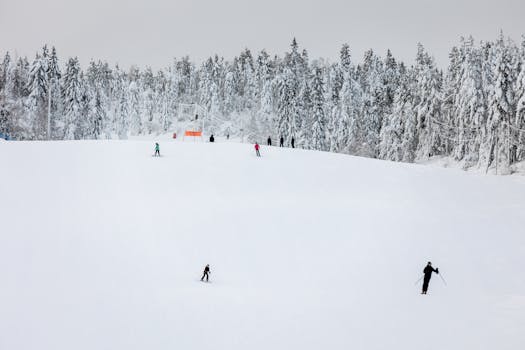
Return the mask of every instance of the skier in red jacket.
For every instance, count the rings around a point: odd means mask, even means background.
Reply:
[[[259,158],[261,156],[259,151],[260,147],[258,143],[256,141],[254,148],[255,146],[256,154]]]

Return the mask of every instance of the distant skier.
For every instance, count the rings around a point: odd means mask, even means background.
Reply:
[[[227,140],[229,140],[229,136],[230,138],[229,132],[226,136]]]
[[[284,147],[284,139],[281,135],[280,140],[279,148],[280,147]]]
[[[292,137],[291,142],[291,147],[294,148],[295,148],[295,141],[294,137]]]
[[[270,146],[272,145],[271,137],[269,136],[267,140],[267,145]]]
[[[159,156],[160,158],[160,148],[159,143],[155,143],[155,155],[153,156]]]
[[[209,276],[210,270],[209,264],[207,264],[204,269],[203,274],[202,278],[201,276],[201,281],[204,281],[204,278],[206,278],[206,282],[210,281],[209,280]]]
[[[214,141],[214,137],[213,133],[210,137],[209,142],[213,143]]]
[[[434,269],[432,266],[431,262],[428,262],[427,266],[425,267],[423,271],[424,275],[423,281],[422,292],[421,294],[427,294],[427,292],[429,284],[432,274],[432,272],[436,272],[434,273],[439,274],[439,270],[438,268]]]
[[[256,142],[254,147],[255,147],[257,157],[258,157],[262,156],[260,154],[260,150],[259,152],[260,147],[258,143]]]

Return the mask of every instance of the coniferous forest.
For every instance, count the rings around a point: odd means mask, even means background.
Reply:
[[[61,61],[54,47],[44,46],[32,60],[5,53],[0,66],[0,132],[18,140],[39,140],[124,139],[132,135],[162,134],[177,129],[180,104],[199,104],[205,108],[207,121],[206,132],[221,135],[241,136],[247,140],[263,142],[269,136],[276,140],[283,136],[287,145],[294,137],[296,147],[357,155],[394,161],[411,162],[437,156],[451,157],[466,167],[476,166],[482,169],[498,166],[502,172],[509,172],[513,163],[525,160],[525,39],[518,44],[500,34],[497,40],[477,42],[471,37],[462,39],[450,50],[448,67],[438,67],[433,58],[420,44],[416,46],[414,64],[409,66],[395,58],[390,51],[381,56],[369,49],[359,61],[351,56],[351,48],[346,44],[341,47],[338,62],[310,59],[307,50],[300,48],[295,39],[284,56],[271,56],[265,51],[254,53],[246,49],[230,61],[214,55],[198,66],[187,57],[173,60],[169,66],[158,71],[135,67],[125,70],[101,61],[92,61],[83,69],[77,57]]]

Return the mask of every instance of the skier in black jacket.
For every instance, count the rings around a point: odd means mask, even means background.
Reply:
[[[267,140],[267,145],[270,146],[271,146],[272,140],[271,142],[271,137],[269,136]]]
[[[295,148],[295,140],[293,136],[291,139],[291,147],[294,148]]]
[[[209,276],[210,270],[209,264],[207,264],[204,269],[203,274],[202,278],[201,276],[201,281],[204,281],[204,278],[206,278],[206,282],[210,281],[209,280]]]
[[[432,272],[434,272],[439,275],[439,271],[437,267],[435,270],[432,266],[431,262],[428,262],[427,266],[425,267],[423,271],[424,275],[423,282],[422,290],[422,294],[427,294],[428,286],[429,286],[429,282],[431,278],[432,274]]]
[[[279,147],[283,147],[284,145],[284,139],[281,135],[280,140],[280,142]]]

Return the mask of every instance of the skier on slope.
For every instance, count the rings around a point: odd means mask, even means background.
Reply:
[[[295,141],[294,137],[292,137],[291,142],[291,147],[294,148],[295,148]]]
[[[280,142],[279,147],[283,147],[284,145],[284,139],[281,135],[280,140]]]
[[[272,143],[270,135],[267,140],[267,145],[270,146],[271,146]]]
[[[422,292],[421,294],[427,294],[427,292],[429,284],[432,274],[432,272],[436,272],[434,273],[439,274],[439,270],[438,268],[434,269],[432,266],[431,262],[428,262],[427,266],[425,267],[423,271],[424,275],[423,281]]]
[[[203,274],[202,278],[201,276],[201,281],[204,281],[204,278],[206,278],[206,282],[210,281],[209,280],[209,276],[210,270],[209,264],[207,264],[204,269]]]
[[[209,139],[209,142],[212,143],[213,143],[215,139],[214,140],[214,135],[212,134]]]
[[[159,143],[155,143],[155,156],[159,156],[160,158],[160,148]]]
[[[254,146],[256,153],[257,157],[260,157],[261,156],[259,151],[260,147],[258,143],[256,142]]]

